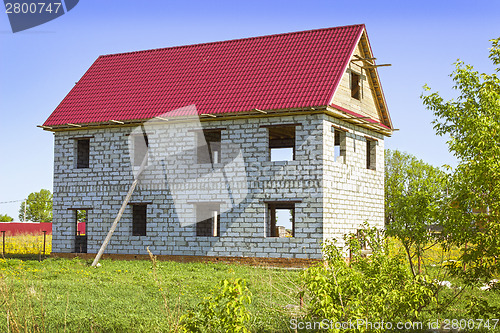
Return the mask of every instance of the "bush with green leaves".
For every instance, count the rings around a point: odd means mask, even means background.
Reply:
[[[337,323],[361,320],[376,322],[402,322],[419,319],[424,308],[431,304],[435,303],[435,295],[436,287],[426,275],[419,275],[414,277],[407,268],[405,259],[402,255],[389,256],[385,237],[382,232],[373,228],[368,228],[361,231],[362,240],[352,235],[347,237],[348,248],[351,252],[351,259],[349,263],[345,258],[345,253],[332,242],[324,243],[324,249],[325,263],[311,267],[303,273],[306,297],[309,303],[307,308],[310,319],[329,320],[333,323]],[[366,242],[372,250],[372,255],[366,256],[361,250],[360,242]],[[353,331],[363,331],[361,327]]]
[[[181,328],[186,332],[249,332],[246,325],[250,318],[250,314],[245,306],[251,303],[251,294],[244,279],[238,278],[234,280],[226,280],[221,281],[218,287],[213,290],[209,296],[199,303],[196,311],[190,312],[180,318]]]

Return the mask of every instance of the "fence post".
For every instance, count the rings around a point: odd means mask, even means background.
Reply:
[[[3,237],[2,235],[3,241],[3,245],[2,256],[5,256],[5,232],[7,231],[2,231]]]
[[[46,239],[46,231],[43,231],[43,255],[45,256]]]

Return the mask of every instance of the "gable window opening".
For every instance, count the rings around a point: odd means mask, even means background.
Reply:
[[[75,253],[87,253],[87,234],[86,230],[88,217],[88,210],[80,209],[75,209],[74,214],[76,227],[75,248]]]
[[[346,161],[346,131],[333,127],[332,128],[332,129],[334,133],[334,161],[336,162],[345,163]]]
[[[366,165],[367,169],[376,170],[376,151],[377,141],[366,138]]]
[[[205,130],[197,132],[197,164],[213,164],[221,163],[221,130]]]
[[[220,237],[220,203],[198,203],[195,208],[196,210],[196,236],[209,237]]]
[[[351,97],[356,99],[359,100],[361,99],[360,77],[360,75],[351,71],[350,73],[351,85]]]
[[[266,237],[276,237],[280,238],[291,237],[295,237],[295,203],[269,203],[268,206],[268,216],[266,230]]]
[[[295,126],[287,126],[283,126],[269,127],[269,152],[271,161],[288,161],[295,160]]]
[[[132,236],[146,236],[147,216],[147,204],[132,204]]]
[[[89,168],[90,152],[90,139],[88,138],[84,138],[82,139],[77,139],[75,143],[76,143],[76,168],[81,169],[85,168]]]
[[[149,145],[148,137],[146,133],[134,135],[132,135],[133,145],[133,166],[141,166],[144,159],[145,158],[147,158],[147,153]]]

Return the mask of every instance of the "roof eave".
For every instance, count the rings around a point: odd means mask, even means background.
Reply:
[[[347,122],[376,132],[384,135],[385,136],[391,136],[393,133],[393,129],[369,117],[364,116],[336,105],[331,105],[326,108],[326,113],[336,118],[342,119]]]
[[[325,113],[334,117],[384,135],[390,137],[394,131],[385,125],[374,120],[338,106],[333,105],[331,106],[316,106],[284,109],[268,110],[253,109],[248,111],[241,112],[214,114],[205,114],[199,115],[200,121],[223,120],[241,118],[245,118],[268,117],[277,116]],[[68,131],[91,129],[125,127],[136,126],[145,122],[157,121],[159,124],[167,122],[192,120],[194,116],[180,116],[170,118],[158,117],[145,119],[123,120],[118,121],[112,120],[104,122],[73,124],[65,124],[48,126],[40,125],[36,126],[44,130],[53,132]]]
[[[321,113],[325,111],[327,107],[325,106],[311,106],[309,107],[289,108],[285,109],[263,110],[254,108],[253,110],[228,113],[220,113],[202,114],[198,115],[201,121],[212,120],[222,120],[238,118],[258,117],[292,115],[304,114]],[[164,122],[173,121],[184,121],[193,119],[192,115],[187,116],[177,116],[169,118],[161,117],[157,117],[144,119],[124,120],[117,121],[113,120],[91,123],[77,123],[79,124],[68,123],[48,126],[44,125],[38,125],[38,127],[51,132],[86,129],[130,126],[134,126],[145,122],[152,121]]]

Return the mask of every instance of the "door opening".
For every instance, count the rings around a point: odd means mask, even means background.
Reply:
[[[88,210],[75,210],[76,235],[75,236],[75,253],[87,253],[87,235],[86,228],[87,224]]]

